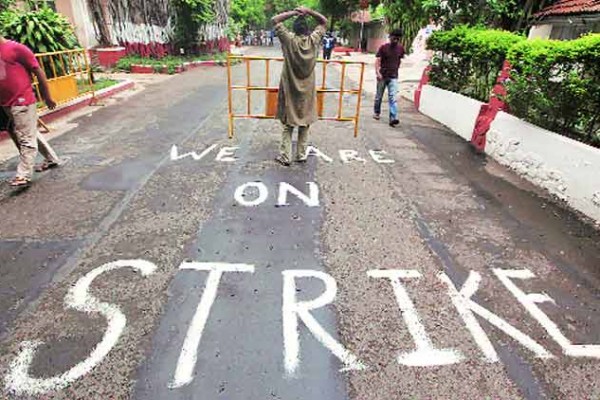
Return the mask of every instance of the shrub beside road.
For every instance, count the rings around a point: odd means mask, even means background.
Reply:
[[[536,125],[596,147],[600,147],[600,68],[597,60],[600,59],[600,34],[592,34],[573,41],[539,40],[528,41],[522,36],[504,31],[460,26],[451,30],[434,33],[428,42],[429,48],[437,52],[432,62],[431,84],[487,103],[494,84],[505,60],[509,61],[512,68],[510,78],[506,83],[507,95],[505,100],[512,114]]]

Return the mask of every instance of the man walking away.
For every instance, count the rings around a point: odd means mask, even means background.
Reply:
[[[37,126],[36,98],[32,83],[31,74],[35,75],[39,83],[40,92],[44,101],[50,109],[54,109],[56,105],[50,95],[45,74],[39,65],[32,51],[23,45],[0,36],[0,109],[8,123],[8,131],[20,154],[20,158],[15,177],[9,181],[11,186],[24,186],[30,183],[34,168],[39,172],[59,166],[61,162],[52,148],[39,132]],[[38,149],[45,159],[43,163],[34,167]]]
[[[375,65],[377,77],[377,93],[375,98],[374,111],[374,119],[379,120],[381,112],[381,106],[384,93],[387,87],[389,103],[389,125],[393,127],[399,125],[398,114],[398,110],[396,97],[398,92],[398,72],[402,59],[406,53],[403,46],[399,43],[403,32],[399,29],[395,29],[389,36],[390,41],[380,47],[376,55],[376,63]]]
[[[274,43],[275,33],[274,29],[270,29],[272,30],[269,30],[269,46],[274,46]]]
[[[298,139],[295,160],[299,162],[305,162],[308,137],[310,125],[317,121],[315,71],[316,62],[320,46],[326,29],[327,19],[317,12],[304,7],[300,7],[294,10],[282,13],[272,18],[279,39],[281,43],[284,59],[278,96],[278,104],[277,117],[284,125],[280,146],[280,154],[275,160],[285,166],[289,166],[292,160],[292,135],[294,127],[298,127]],[[318,27],[311,33],[308,27],[306,16],[312,16],[318,21]],[[293,27],[293,34],[284,26],[283,21],[296,16]]]
[[[333,36],[331,32],[328,32],[326,36],[323,40],[323,58],[326,60],[330,60],[332,52],[336,44],[335,38]]]

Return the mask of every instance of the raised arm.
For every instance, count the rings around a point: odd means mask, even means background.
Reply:
[[[275,16],[271,19],[271,20],[274,26],[275,25],[295,16],[297,16],[301,14],[296,10],[291,10],[293,11],[289,11],[281,13]]]
[[[302,15],[309,15],[313,17],[317,20],[318,24],[323,26],[326,27],[328,22],[327,18],[318,12],[308,8],[304,7],[299,7],[295,10]]]

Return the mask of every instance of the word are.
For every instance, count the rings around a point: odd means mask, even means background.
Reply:
[[[396,161],[390,159],[385,156],[386,152],[382,150],[368,150],[368,156],[363,158],[357,150],[339,150],[338,152],[340,161],[344,164],[354,163],[352,162],[367,163],[368,159],[380,164],[391,164]],[[170,157],[172,161],[177,161],[190,158],[196,161],[200,161],[216,150],[219,145],[213,144],[200,153],[193,151],[186,153],[180,154],[177,145],[173,145],[170,152]],[[234,163],[238,159],[235,154],[239,147],[236,146],[232,147],[222,147],[217,153],[215,157],[215,161],[230,163]],[[313,146],[308,146],[306,156],[315,156],[328,163],[333,163],[333,158]]]
[[[18,395],[36,395],[63,389],[95,368],[116,345],[126,326],[126,317],[116,305],[101,302],[89,293],[90,286],[95,279],[104,274],[121,268],[132,268],[146,277],[151,275],[158,269],[153,263],[142,260],[122,260],[106,264],[90,272],[78,281],[65,297],[65,307],[86,313],[98,313],[107,320],[107,328],[102,339],[88,357],[61,375],[44,378],[30,377],[29,370],[40,342],[22,342],[20,352],[11,364],[5,380],[7,390]],[[288,377],[294,378],[300,366],[300,322],[304,325],[313,336],[343,364],[342,371],[365,370],[368,366],[323,328],[314,316],[312,311],[334,303],[337,292],[337,284],[333,277],[321,271],[307,270],[283,270],[282,317],[283,353],[285,370]],[[437,277],[446,288],[448,295],[469,332],[482,352],[482,358],[489,362],[497,362],[499,358],[489,338],[479,323],[477,317],[509,336],[540,359],[547,359],[555,357],[535,340],[472,299],[481,284],[481,274],[472,271],[461,288],[457,288],[445,273],[440,272]],[[366,272],[370,278],[389,280],[401,315],[414,342],[414,350],[397,355],[399,365],[425,367],[456,364],[466,357],[457,349],[436,347],[427,332],[405,286],[405,282],[422,278],[418,270],[374,270]],[[192,382],[197,362],[197,351],[223,276],[227,273],[255,273],[255,266],[246,264],[183,262],[178,269],[208,273],[203,294],[190,324],[169,386],[174,389],[183,387]],[[558,344],[566,356],[600,359],[600,345],[573,344],[537,305],[543,303],[555,303],[551,297],[542,293],[525,293],[514,281],[535,278],[534,274],[527,269],[519,270],[493,269],[493,273],[507,289]],[[301,301],[297,299],[299,279],[316,279],[324,290],[319,296],[311,300]]]

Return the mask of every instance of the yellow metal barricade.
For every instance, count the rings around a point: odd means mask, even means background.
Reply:
[[[50,94],[55,102],[59,105],[64,104],[83,96],[91,94],[92,102],[95,98],[95,94],[90,64],[87,55],[86,50],[81,49],[35,54],[41,69],[44,70],[47,77]],[[42,102],[42,97],[40,92],[39,83],[34,78],[34,85],[37,97],[40,102],[40,109],[44,109],[45,105]]]
[[[240,56],[229,54],[227,60],[228,88],[229,138],[233,138],[234,132],[234,119],[274,119],[276,114],[279,88],[270,86],[271,67],[273,62],[282,62],[284,58],[278,57]],[[317,110],[320,120],[354,122],[354,136],[358,137],[358,133],[365,67],[365,62],[329,60],[317,60],[322,66],[322,80],[321,85],[317,90]],[[251,64],[253,62],[265,62],[266,69],[265,86],[253,85],[251,81]],[[339,89],[327,88],[327,69],[330,64],[341,64],[341,83]],[[232,78],[232,60],[240,60],[245,64],[246,74],[246,80],[245,85],[233,85]],[[264,114],[252,114],[251,95],[252,91],[266,91],[265,110]],[[233,91],[247,91],[246,114],[235,114],[233,108]],[[348,65],[358,65],[360,69],[359,87],[355,89],[347,89],[346,73]],[[324,94],[338,94],[337,112],[334,117],[324,117]],[[343,116],[343,100],[345,94],[357,95],[356,109],[352,117]]]

